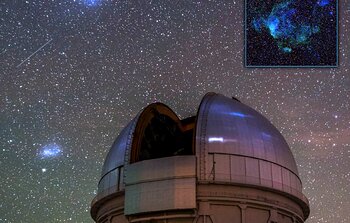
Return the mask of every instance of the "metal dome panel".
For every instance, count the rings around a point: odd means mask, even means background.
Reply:
[[[263,187],[285,192],[307,202],[302,194],[302,188],[298,173],[297,167],[293,156],[286,141],[277,129],[262,115],[253,109],[236,100],[228,98],[219,94],[212,93],[208,93],[203,99],[198,111],[196,127],[195,148],[198,160],[197,165],[197,173],[198,179],[202,181],[221,182],[228,182]]]
[[[170,129],[174,126],[167,126],[167,121],[173,121],[176,125],[180,125],[180,120],[170,108],[161,103],[154,103],[149,105],[139,112],[139,114],[122,130],[113,144],[105,159],[105,161],[102,169],[101,178],[98,185],[98,194],[105,196],[111,193],[124,189],[124,171],[126,171],[129,164],[139,160],[140,153],[143,152],[148,153],[153,152],[151,157],[148,159],[159,158],[157,153],[162,152],[163,151],[158,151],[154,148],[157,143],[151,144],[149,145],[153,146],[149,151],[144,148],[141,149],[143,140],[149,143],[152,139],[150,136],[144,140],[145,136],[145,128],[152,123],[153,118],[161,117],[161,122],[159,126],[163,126],[166,128],[154,129],[156,126],[150,126],[153,131],[150,135],[153,135],[156,129],[162,138],[167,132],[166,130]],[[168,146],[167,150],[162,149],[166,152],[171,148]],[[166,153],[164,156],[171,155]],[[172,135],[171,131],[168,135]],[[152,148],[155,152],[151,150]]]
[[[278,221],[278,215],[289,216],[280,222],[292,222],[288,220],[302,222],[306,219],[310,211],[308,201],[302,193],[302,187],[295,161],[288,145],[282,135],[264,116],[240,102],[215,93],[209,93],[203,98],[196,116],[182,120],[168,107],[160,102],[149,105],[140,112],[120,133],[106,157],[102,172],[98,193],[92,202],[91,216],[99,222],[104,222],[114,216],[122,221],[127,221],[126,214],[131,222],[138,222],[150,219],[175,219],[192,223],[194,218],[201,221],[203,214],[216,212],[216,221],[231,221],[238,216],[243,216],[245,210],[253,211],[248,215],[264,214],[272,222]],[[244,202],[244,208],[238,208],[236,214],[228,217],[227,213],[233,213],[231,209],[235,206],[240,207]],[[261,206],[265,207],[263,214]],[[222,212],[224,206],[227,210]]]
[[[253,157],[258,159],[270,161],[288,169],[298,175],[297,167],[293,156],[286,141],[277,129],[262,115],[253,109],[236,100],[228,98],[219,94],[209,93],[203,99],[199,109],[197,122],[196,137],[196,149],[199,150],[205,149],[207,153],[216,153],[233,154],[241,156]]]
[[[101,178],[99,182],[98,189],[98,193],[101,193],[107,189],[115,187],[119,190],[123,187],[122,182],[123,181],[122,172],[124,168],[124,165],[127,152],[131,147],[131,142],[133,137],[133,133],[138,119],[139,115],[138,115],[123,129],[114,142],[105,159],[105,161],[102,169]]]

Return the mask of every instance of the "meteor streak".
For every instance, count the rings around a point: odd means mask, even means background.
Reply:
[[[42,49],[54,39],[51,39],[48,41],[43,45],[39,48],[33,53],[25,59],[19,64],[16,66],[17,68],[21,66],[22,64],[28,60],[33,56],[39,51]]]

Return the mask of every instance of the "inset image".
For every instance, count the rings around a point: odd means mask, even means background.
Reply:
[[[338,29],[337,25],[338,19],[337,0],[246,0],[245,13],[245,27],[246,31],[245,36],[245,65],[248,67],[336,67],[338,64]]]

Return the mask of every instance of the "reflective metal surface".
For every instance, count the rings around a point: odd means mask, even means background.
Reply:
[[[123,174],[125,159],[125,155],[128,150],[130,150],[133,133],[138,119],[138,115],[123,129],[113,144],[113,145],[107,155],[102,169],[101,178],[98,185],[98,193],[103,193],[101,192],[111,189],[109,188],[114,188],[114,190],[119,190],[123,189]]]
[[[301,192],[302,188],[294,158],[285,140],[278,130],[262,115],[253,109],[237,101],[215,93],[209,93],[203,99],[199,108],[196,126],[196,154],[199,159],[197,165],[197,174],[200,180],[224,182],[222,181],[262,186],[283,191],[295,195],[301,199],[305,199]]]
[[[198,142],[196,149],[202,149],[200,143],[204,144],[208,153],[219,153],[232,154],[253,157],[273,162],[288,169],[298,175],[298,171],[294,159],[288,145],[283,137],[275,127],[263,116],[251,108],[235,100],[216,94],[209,94],[204,97],[201,105],[199,109],[199,114],[197,124],[196,140],[204,141],[206,142]]]
[[[308,201],[302,193],[302,187],[295,161],[288,145],[278,130],[261,114],[237,100],[228,98],[220,94],[208,93],[202,100],[195,118],[180,120],[172,110],[162,103],[151,104],[141,111],[120,133],[106,157],[98,187],[98,193],[92,203],[91,215],[98,222],[114,222],[105,219],[122,219],[121,222],[127,222],[127,218],[133,222],[140,222],[151,219],[181,219],[170,222],[200,222],[204,221],[225,222],[241,222],[237,216],[243,216],[243,210],[252,211],[249,215],[255,217],[247,222],[259,222],[260,215],[273,216],[269,221],[288,222],[286,217],[277,221],[279,214],[296,218],[295,222],[304,222],[310,211]],[[215,212],[211,220],[202,217]],[[260,205],[265,206],[266,210],[262,214]],[[282,209],[270,208],[275,205]],[[223,205],[218,203],[219,199],[223,201]]]
[[[187,209],[196,209],[196,158],[193,154],[192,156],[174,156],[141,161],[128,165],[128,174],[125,178],[125,196],[129,199],[125,199],[124,213],[127,215],[158,211],[170,210],[175,211]]]

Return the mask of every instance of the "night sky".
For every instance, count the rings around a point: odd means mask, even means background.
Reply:
[[[339,68],[244,68],[244,1],[179,1],[53,0],[2,0],[0,4],[1,27],[0,62],[0,167],[1,171],[0,192],[0,222],[92,222],[89,212],[91,201],[95,195],[104,157],[121,129],[147,104],[158,101],[166,104],[183,118],[195,114],[200,101],[206,92],[212,91],[229,96],[234,96],[263,114],[280,130],[287,140],[296,159],[306,195],[310,200],[311,214],[306,223],[350,223],[350,60],[349,56],[350,20],[349,1],[339,1]]]

